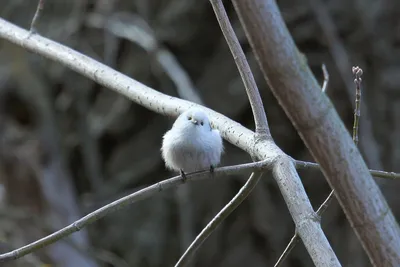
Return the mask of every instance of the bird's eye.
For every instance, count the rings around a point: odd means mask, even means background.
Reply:
[[[192,117],[190,116],[187,117],[188,120],[192,120]]]
[[[204,124],[202,120],[200,123],[203,127],[203,123]]]

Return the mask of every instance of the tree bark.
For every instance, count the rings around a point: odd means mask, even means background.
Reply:
[[[313,156],[321,166],[323,172],[331,187],[335,190],[335,194],[346,215],[368,255],[371,262],[374,266],[400,266],[400,232],[399,227],[383,195],[368,171],[367,167],[345,127],[328,98],[321,90],[315,78],[307,65],[306,60],[297,49],[284,23],[275,1],[271,0],[253,0],[243,1],[233,0],[234,5],[269,86],[290,119]]]

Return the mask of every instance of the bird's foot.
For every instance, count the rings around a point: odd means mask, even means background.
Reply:
[[[187,179],[186,175],[182,169],[180,169],[180,175],[182,179],[183,183],[185,183]]]

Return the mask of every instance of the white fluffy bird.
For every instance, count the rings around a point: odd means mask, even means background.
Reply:
[[[210,169],[212,171],[214,167],[220,163],[221,155],[223,151],[223,146],[222,139],[218,130],[212,128],[209,120],[206,114],[200,108],[191,108],[183,113],[178,117],[170,130],[164,136],[161,151],[167,168],[180,172],[183,178],[185,178],[185,172],[190,172]]]

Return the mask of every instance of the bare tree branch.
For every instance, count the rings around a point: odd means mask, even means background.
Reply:
[[[38,3],[37,9],[31,23],[30,30],[31,33],[37,33],[36,25],[41,15],[41,13],[44,7],[45,0],[39,0]]]
[[[296,228],[296,232],[300,237],[309,253],[311,258],[316,266],[341,266],[333,251],[331,249],[328,240],[323,240],[321,236],[315,238],[310,232],[309,227],[312,227],[321,229],[320,218],[318,214],[312,209],[305,214],[292,214]],[[294,163],[286,157],[282,157],[273,167],[273,173],[276,180],[277,178],[284,179],[278,185],[290,186],[289,180],[294,178],[292,177],[298,174],[294,169]],[[288,202],[285,197],[293,197],[284,195],[287,204],[288,204],[290,213],[298,213],[305,212],[297,207],[303,203],[301,203],[309,200],[298,198],[294,201]],[[294,187],[292,190],[295,191]]]
[[[108,18],[102,15],[94,14],[88,17],[87,24],[93,27],[102,28],[110,32],[114,35],[128,40],[137,44],[149,53],[151,58],[154,58],[175,85],[178,96],[184,99],[198,104],[203,105],[202,99],[190,78],[188,74],[180,64],[173,54],[159,43],[154,32],[145,20],[138,15],[134,15],[127,13],[117,13]],[[190,200],[191,190],[190,184],[179,187],[175,193],[177,206],[179,210],[180,243],[183,252],[192,241],[195,235],[193,219],[193,204]]]
[[[0,262],[5,262],[16,259],[33,252],[39,249],[54,243],[59,240],[75,232],[79,231],[86,226],[100,219],[110,213],[118,210],[128,205],[152,196],[160,192],[183,184],[186,182],[198,181],[210,177],[210,173],[206,170],[201,172],[195,172],[190,174],[186,174],[187,180],[183,181],[181,176],[177,176],[152,185],[108,204],[78,220],[66,227],[50,235],[25,246],[4,254],[0,255]],[[213,178],[232,174],[245,173],[250,170],[257,171],[264,171],[271,168],[271,162],[265,161],[257,162],[217,168],[214,171]]]
[[[360,88],[361,84],[361,80],[362,70],[358,67],[352,67],[352,71],[355,77],[356,89],[355,109],[354,114],[353,136],[353,140],[356,145],[358,144],[358,131],[360,112],[360,108],[361,90]],[[279,266],[297,243],[299,238],[296,232],[276,264],[275,263],[275,267]],[[322,216],[332,200],[334,196],[334,191],[333,189],[325,200],[320,206],[317,211],[318,216]],[[324,64],[323,69],[325,79],[324,84],[322,90],[326,89],[327,83],[327,78],[325,77],[329,77]]]
[[[289,242],[285,249],[280,256],[274,266],[274,267],[278,267],[281,266],[281,265],[290,253],[292,250],[297,244],[300,240],[299,236],[298,235],[296,231],[295,233]]]
[[[379,188],[371,176],[363,159],[343,123],[326,96],[322,94],[314,76],[297,49],[283,20],[275,1],[271,0],[253,0],[243,1],[233,0],[234,6],[237,12],[271,89],[315,159],[320,163],[324,175],[335,192],[340,204],[368,255],[373,265],[400,266],[400,229],[388,205]]]
[[[245,87],[253,113],[256,129],[256,133],[261,137],[271,138],[271,136],[262,100],[254,78],[243,51],[231,25],[228,17],[221,0],[210,0],[210,2],[216,15],[218,22],[230,49],[242,79],[244,83]]]
[[[268,124],[261,97],[248,63],[242,50],[240,44],[232,27],[221,0],[209,0],[212,6],[222,31],[230,49],[242,79],[245,86],[246,90],[252,110],[255,122],[256,134],[258,138],[272,140],[270,133]],[[186,266],[193,257],[195,252],[219,225],[228,217],[231,212],[236,209],[251,192],[258,182],[262,174],[256,175],[253,172],[252,174],[246,183],[232,200],[218,213],[196,238],[188,248],[176,264],[176,266]]]
[[[275,264],[274,267],[279,267],[287,257],[300,240],[298,233],[296,231],[283,252]],[[334,191],[333,189],[325,200],[320,206],[316,213],[320,218],[327,208],[334,195]]]
[[[358,139],[358,134],[359,122],[361,114],[360,108],[361,104],[361,84],[362,80],[361,77],[363,73],[362,69],[357,66],[352,68],[352,72],[354,76],[355,77],[354,82],[356,85],[356,91],[354,115],[353,136],[353,140],[356,145],[358,145],[359,137]]]
[[[322,68],[324,80],[322,88],[322,92],[325,93],[329,82],[329,74],[325,65],[326,64],[322,64]]]
[[[301,237],[313,258],[323,255],[322,259],[330,262],[321,262],[320,266],[340,266],[323,233],[317,220],[298,176],[295,170],[295,161],[283,153],[273,142],[267,141],[256,142],[253,132],[222,115],[209,109],[204,108],[226,140],[246,151],[255,158],[259,158],[270,164],[274,163],[274,176],[277,181],[291,213]],[[165,115],[176,116],[195,104],[176,98],[162,94],[80,53],[38,35],[32,35],[28,32],[1,19],[0,20],[0,36],[24,48],[56,61],[81,74],[127,97],[137,103],[151,110]],[[122,199],[117,203],[113,203],[100,209],[95,217],[85,217],[64,229],[49,236],[43,242],[43,239],[36,242],[43,246],[74,232],[120,206],[132,202],[129,196]],[[26,254],[38,248],[33,249],[31,244],[28,248],[24,247],[3,256],[9,258],[17,257],[22,253]],[[159,190],[158,184],[148,189],[143,189],[145,193],[131,198],[138,200]],[[306,166],[302,163],[296,163],[299,166]]]
[[[287,156],[270,140],[256,140],[252,131],[218,113],[204,107],[214,124],[221,132],[223,137],[228,141],[249,153],[253,158],[266,160],[270,162],[277,160],[275,169],[280,170],[274,176],[279,185],[294,220],[303,234],[301,236],[313,257],[318,257],[322,254],[322,259],[330,262],[334,262],[334,266],[340,266],[319,224],[313,220],[313,210],[293,164],[287,162],[293,160]],[[167,115],[176,116],[188,108],[196,105],[187,101],[164,95],[88,57],[39,35],[32,35],[28,32],[1,19],[0,20],[0,36],[31,51],[38,53],[62,64],[94,80],[100,84],[128,97],[132,100],[153,111]],[[63,232],[68,234],[78,229],[73,225]],[[54,235],[60,238],[59,233]],[[108,211],[106,206],[104,212]],[[52,240],[52,235],[48,238]]]
[[[279,267],[284,261],[292,250],[296,245],[300,239],[298,234],[296,230],[295,233],[281,255],[278,259],[274,266],[275,267]],[[324,79],[324,81],[321,90],[324,94],[325,93],[327,86],[329,82],[329,74],[326,68],[325,64],[322,64],[322,68]],[[322,214],[326,209],[330,200],[333,196],[334,190],[332,190],[328,197],[319,208],[317,211],[317,215],[321,217]]]
[[[160,93],[151,88],[88,57],[72,49],[38,35],[30,35],[29,32],[0,18],[0,37],[35,53],[57,62],[106,87],[155,112],[168,116],[178,116],[180,113],[188,108],[197,105],[187,101]],[[254,141],[253,138],[253,132],[225,116],[210,109],[203,107],[213,119],[215,125],[227,141],[251,154]],[[371,174],[376,177],[390,179],[400,179],[400,174],[392,172],[388,172],[376,170],[370,170]],[[317,163],[294,160],[295,165],[297,169],[320,169]],[[268,158],[270,146],[255,152],[259,155]]]
[[[357,145],[358,141],[358,129],[360,113],[360,104],[361,94],[360,89],[362,70],[358,67],[352,67],[352,71],[355,76],[356,90],[356,108],[354,114],[353,138],[354,143]],[[274,266],[277,267],[281,265],[291,251],[299,241],[299,237],[296,231],[285,249]],[[332,200],[334,196],[334,191],[333,189],[325,200],[320,206],[317,211],[317,215],[321,217],[329,205]],[[324,82],[322,88],[322,92],[325,92],[329,79],[329,75],[326,68],[323,63],[322,68],[324,75]]]

